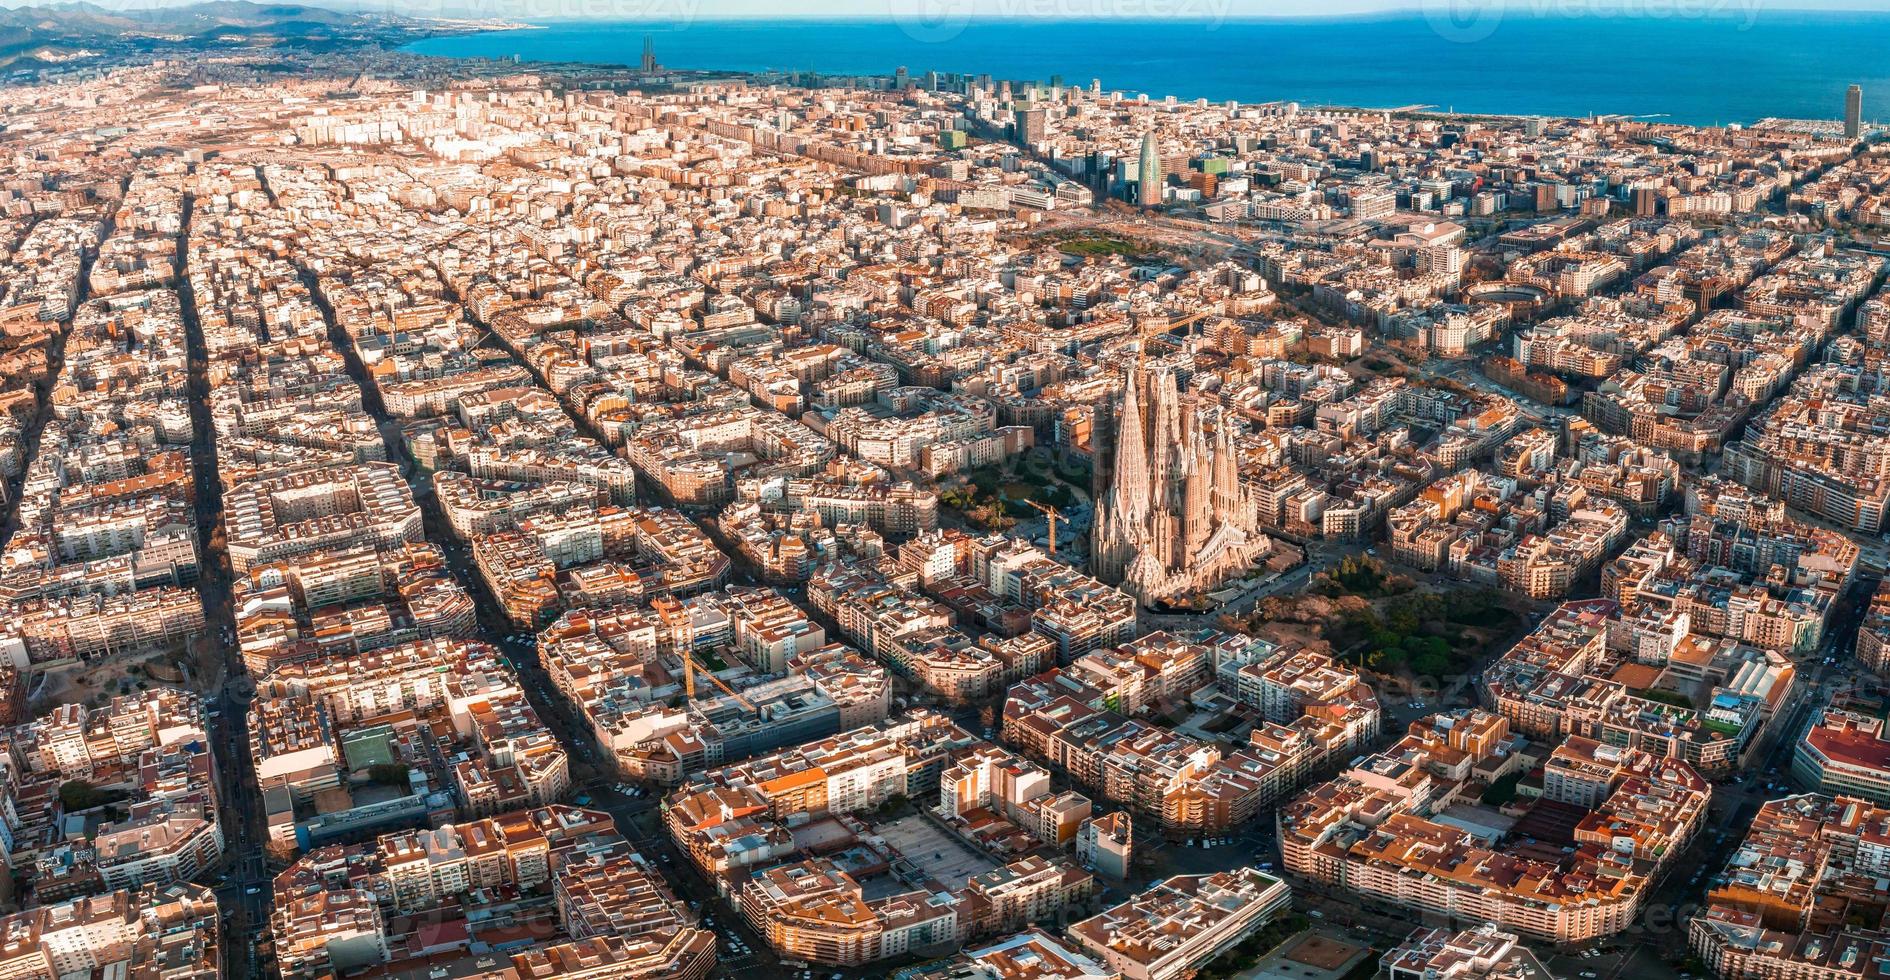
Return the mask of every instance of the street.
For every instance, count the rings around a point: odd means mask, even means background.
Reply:
[[[205,640],[224,653],[206,697],[215,714],[211,724],[222,804],[226,857],[216,889],[226,936],[261,936],[267,932],[273,874],[264,851],[266,835],[250,751],[248,716],[252,688],[237,643],[227,554],[206,554],[198,587],[205,608]],[[222,520],[223,487],[217,460],[204,339],[186,266],[180,269],[182,308],[188,338],[190,404],[195,440],[192,450],[196,487],[196,520],[201,533],[207,536]],[[248,942],[225,947],[242,954],[226,956],[224,966],[232,980],[264,975],[261,942]],[[195,201],[186,194],[179,254],[188,256],[187,242]]]

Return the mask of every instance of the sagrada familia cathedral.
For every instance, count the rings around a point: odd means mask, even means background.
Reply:
[[[1175,373],[1166,369],[1147,370],[1139,363],[1130,374],[1117,419],[1112,474],[1107,491],[1098,499],[1093,532],[1094,572],[1105,581],[1117,583],[1144,603],[1171,601],[1200,593],[1246,573],[1271,552],[1273,542],[1258,530],[1255,505],[1240,487],[1238,459],[1229,424],[1216,424],[1210,436],[1195,397],[1179,392]]]

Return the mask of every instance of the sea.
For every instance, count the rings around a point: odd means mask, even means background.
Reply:
[[[405,48],[424,55],[635,65],[649,36],[660,64],[675,68],[736,71],[794,70],[827,74],[889,74],[901,66],[919,78],[931,70],[1080,85],[1099,78],[1105,90],[1162,97],[1378,108],[1426,107],[1465,113],[1568,116],[1619,114],[1696,125],[1749,123],[1765,118],[1841,119],[1847,85],[1864,87],[1866,120],[1890,119],[1890,13],[1776,10],[1764,0],[1500,0],[1459,15],[1449,0],[1426,0],[1419,11],[1387,15],[1295,18],[953,18],[948,3],[935,14],[877,18],[725,19],[703,16],[636,21],[545,21],[537,29],[430,38]]]

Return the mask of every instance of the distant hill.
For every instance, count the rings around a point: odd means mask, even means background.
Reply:
[[[253,43],[297,43],[355,39],[422,29],[425,21],[398,17],[366,16],[299,4],[254,3],[247,0],[214,0],[190,5],[119,11],[88,2],[0,9],[0,69],[36,66],[84,50],[116,45],[162,46],[195,40],[204,42],[246,39]]]
[[[198,34],[229,32],[291,32],[302,33],[325,28],[351,28],[363,26],[368,21],[359,15],[302,5],[260,4],[242,0],[217,0],[183,7],[143,10],[129,16],[175,33]]]

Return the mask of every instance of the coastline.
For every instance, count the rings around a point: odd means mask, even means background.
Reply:
[[[896,18],[815,17],[617,21],[539,21],[531,34],[492,30],[402,44],[406,53],[440,57],[511,58],[535,64],[633,68],[643,35],[652,35],[661,64],[721,77],[884,77],[903,64],[915,78],[928,72],[1085,84],[1098,73],[1104,86],[1132,98],[1280,103],[1468,118],[1629,118],[1703,128],[1768,119],[1829,120],[1838,117],[1845,86],[1860,82],[1867,93],[1890,92],[1890,66],[1879,53],[1890,48],[1890,13],[1769,13],[1766,31],[1745,31],[1734,17],[1665,21],[1584,19],[1570,41],[1566,21],[1521,13],[1510,16],[1493,42],[1463,43],[1441,33],[1421,14],[1202,21],[1075,21],[1032,18],[974,18],[948,24],[941,34]]]

